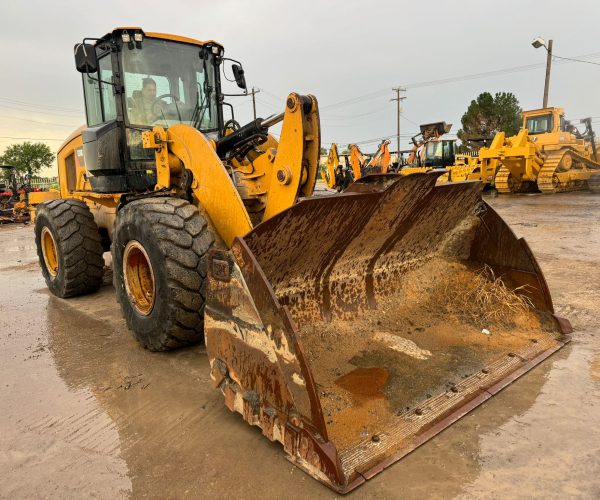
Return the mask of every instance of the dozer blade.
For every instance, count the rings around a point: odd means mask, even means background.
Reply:
[[[216,251],[209,258],[205,331],[212,378],[224,394],[226,405],[251,424],[260,427],[267,438],[282,444],[289,460],[342,494],[360,485],[470,411],[565,344],[571,331],[568,321],[554,317],[550,295],[542,274],[529,248],[482,199],[480,182],[435,185],[439,172],[407,176],[385,175],[366,176],[343,194],[303,200],[235,240],[230,252]]]

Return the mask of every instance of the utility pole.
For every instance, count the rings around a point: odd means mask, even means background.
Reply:
[[[546,71],[544,91],[543,104],[543,108],[547,108],[548,104],[548,100],[549,86],[551,66],[552,58],[552,54],[553,40],[549,40],[547,47],[547,58]]]
[[[401,87],[391,89],[396,93],[396,98],[390,99],[390,101],[397,101],[397,161],[400,162],[400,126],[401,104],[402,99],[403,100],[407,98],[404,96],[400,97],[400,92],[406,92],[406,89]]]
[[[252,96],[253,108],[254,119],[256,120],[256,109],[255,94],[260,92],[260,89],[255,89],[253,86],[251,92]]]

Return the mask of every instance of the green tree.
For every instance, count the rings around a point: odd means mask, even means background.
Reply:
[[[36,143],[26,142],[19,144],[13,144],[7,147],[3,155],[0,155],[0,164],[16,166],[17,173],[21,175],[35,175],[39,173],[42,168],[50,166],[54,160],[54,155],[50,149],[46,144],[40,142]]]
[[[328,154],[328,150],[324,147],[321,147],[320,150],[320,155],[326,155]]]
[[[511,93],[503,92],[496,93],[494,97],[488,92],[483,92],[476,99],[472,100],[467,110],[461,118],[462,127],[457,134],[459,139],[465,144],[474,139],[491,139],[498,131],[504,131],[507,136],[515,135],[519,131],[521,124],[521,114],[522,110],[515,95]]]

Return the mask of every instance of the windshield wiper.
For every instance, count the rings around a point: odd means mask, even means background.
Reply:
[[[203,93],[201,103],[199,103],[200,99],[200,85],[197,81],[198,88],[196,104],[194,108],[191,119],[192,124],[196,129],[200,130],[200,128],[206,104],[206,97]]]

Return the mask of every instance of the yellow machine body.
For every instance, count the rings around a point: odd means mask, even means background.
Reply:
[[[386,174],[389,170],[391,162],[391,156],[389,150],[390,141],[386,139],[382,141],[378,147],[377,151],[369,161],[362,167],[365,174]]]
[[[350,156],[350,163],[355,181],[362,177],[362,170],[366,164],[368,160],[367,156],[363,154],[358,145],[354,144],[349,144]]]
[[[593,141],[581,134],[565,120],[563,108],[552,107],[523,112],[523,125],[517,135],[508,138],[504,132],[498,132],[489,147],[484,147],[480,149],[477,159],[467,166],[457,164],[449,169],[451,180],[460,180],[479,177],[484,184],[494,184],[499,193],[514,193],[540,190],[544,193],[551,193],[585,189],[592,174],[600,169],[600,163],[594,151]]]
[[[333,189],[336,183],[335,178],[336,170],[340,164],[337,144],[333,143],[332,144],[329,151],[328,156],[325,167],[322,174],[322,177],[326,184],[329,189]]]
[[[205,127],[199,103],[188,109],[194,119],[184,120],[187,93],[178,94],[155,122],[136,128],[126,121],[129,102],[120,93],[100,91],[123,111],[124,121],[110,120],[91,126],[80,129],[67,139],[58,152],[60,197],[37,204],[36,239],[42,272],[52,293],[64,298],[97,290],[102,282],[104,243],[112,241],[113,284],[128,326],[143,345],[152,350],[167,350],[204,338],[212,381],[224,396],[226,406],[283,448],[290,461],[339,493],[351,491],[447,427],[568,342],[569,323],[555,316],[549,290],[531,250],[482,199],[479,182],[436,184],[440,171],[410,175],[374,174],[359,178],[366,159],[358,147],[351,148],[351,163],[357,179],[343,193],[311,198],[319,165],[320,129],[317,99],[290,92],[280,115],[227,131],[215,98],[218,127]],[[173,65],[183,53],[182,73],[207,60],[222,62],[222,45],[175,36],[144,32],[138,28],[118,28],[96,44],[76,46],[76,63],[88,85],[89,51],[101,51],[104,58],[130,56],[145,80],[148,67],[164,68],[151,50],[168,50]],[[136,161],[101,163],[125,149],[125,145],[145,161],[143,170]],[[279,142],[267,132],[269,126],[283,121]],[[118,190],[126,174],[128,183],[142,183],[142,189]],[[240,66],[234,72],[242,85]],[[177,95],[178,84],[168,89]]]

